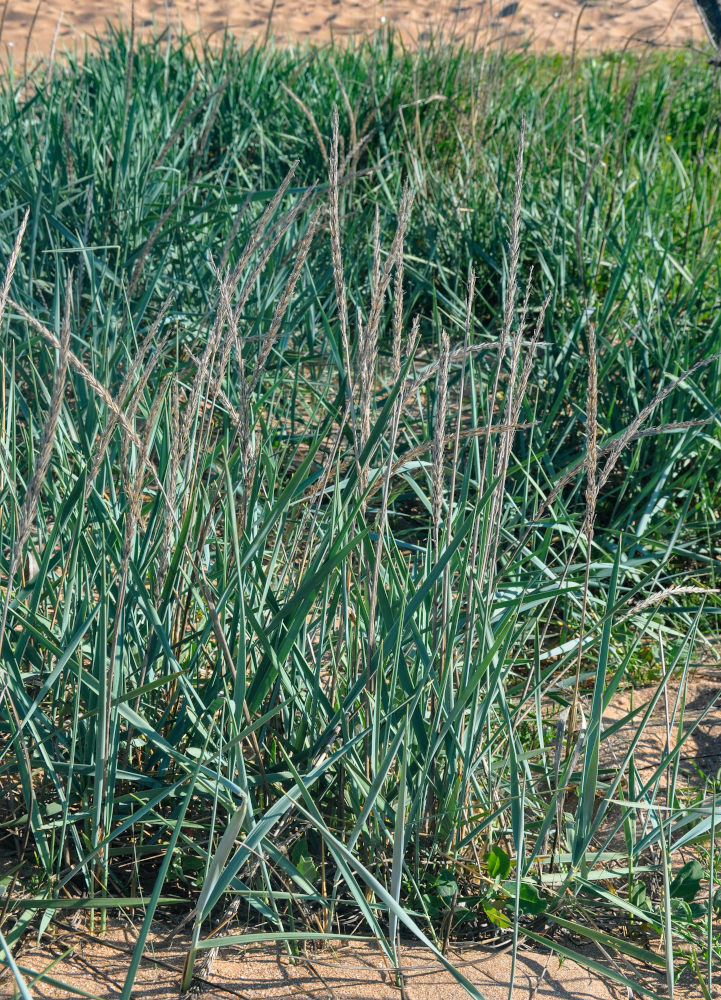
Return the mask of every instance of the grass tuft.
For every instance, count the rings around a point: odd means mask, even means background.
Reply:
[[[165,49],[112,31],[95,54],[0,81],[0,334],[3,352],[0,442],[0,560],[4,580],[0,678],[0,940],[10,969],[29,932],[45,933],[59,907],[104,915],[111,904],[145,913],[123,995],[129,996],[153,915],[166,899],[183,899],[193,934],[183,984],[191,984],[197,953],[242,940],[297,942],[370,932],[401,976],[402,935],[415,935],[442,959],[452,939],[531,940],[652,996],[629,962],[646,962],[673,980],[688,965],[711,996],[719,943],[714,928],[718,783],[696,742],[720,694],[687,721],[687,682],[700,661],[717,681],[719,538],[717,458],[721,444],[720,92],[707,66],[689,53],[574,61],[433,47],[402,52],[393,37],[319,50],[203,46],[188,37]],[[635,758],[665,704],[668,735],[647,770]],[[642,708],[612,713],[639,675],[656,679]],[[578,940],[600,947],[605,963],[578,950]]]

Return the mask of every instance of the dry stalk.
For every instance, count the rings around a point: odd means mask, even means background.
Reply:
[[[322,156],[324,160],[328,161],[328,153],[321,133],[315,118],[309,107],[281,80],[281,87],[286,93],[298,106],[302,110],[309,122],[316,138]],[[337,109],[335,109],[336,113],[337,116]]]
[[[307,231],[297,247],[293,270],[286,286],[276,307],[271,324],[262,344],[251,380],[249,388],[251,392],[255,389],[261,377],[272,349],[275,344],[279,330],[307,257],[318,226],[321,212],[319,208],[313,215]]]
[[[158,220],[144,244],[132,273],[127,293],[129,298],[132,298],[142,275],[145,262],[162,232],[165,224],[177,207],[193,187],[195,182],[193,181],[184,187]]]
[[[0,290],[0,325],[2,322],[5,308],[8,300],[9,292],[17,262],[23,237],[25,232],[30,212],[29,207],[26,211],[17,234],[11,253]]]
[[[247,265],[252,255],[261,244],[266,226],[286,192],[296,171],[299,161],[295,160],[292,164],[281,184],[259,219],[236,264],[229,280],[231,291],[235,289],[240,276]]]
[[[244,479],[243,506],[241,513],[241,524],[245,522],[245,505],[255,465],[250,400],[250,396],[260,381],[306,260],[319,223],[320,210],[317,210],[311,220],[308,229],[297,246],[293,269],[285,288],[276,306],[270,326],[262,341],[252,376],[249,381],[246,376],[245,361],[237,326],[238,320],[238,310],[231,307],[229,281],[216,270],[219,292],[218,321],[227,323],[228,332],[218,371],[214,377],[209,395],[212,407],[218,398],[226,405],[234,420],[240,443]],[[239,402],[240,408],[237,412],[220,388],[233,346],[239,368]]]
[[[395,476],[407,468],[408,464],[415,461],[433,448],[432,438],[421,442],[402,453],[393,464],[391,470],[391,477]],[[535,422],[524,422],[511,426],[500,424],[495,425],[491,430],[491,434],[500,434],[510,430],[526,430],[535,426]],[[482,437],[488,433],[488,429],[484,427],[461,430],[459,437],[464,440]],[[377,477],[370,482],[368,489],[368,499],[381,489],[381,481]],[[316,502],[322,497],[324,490],[320,486],[308,495],[308,502]]]
[[[115,616],[108,660],[109,664],[106,681],[106,699],[103,738],[104,742],[103,765],[100,787],[95,789],[95,794],[100,801],[107,796],[110,755],[111,708],[115,684],[117,648],[122,625],[130,562],[137,529],[142,520],[141,500],[152,435],[156,424],[157,416],[165,396],[165,392],[158,392],[155,396],[146,420],[140,451],[136,458],[136,467],[134,473],[130,473],[126,454],[123,460],[123,477],[126,491],[127,507],[125,518],[123,546],[117,597],[115,604]],[[96,867],[101,884],[105,884],[102,868],[108,864],[107,845],[97,858]],[[147,653],[142,666],[139,687],[144,686],[147,667]],[[98,841],[102,840],[105,832],[104,823],[100,822],[98,832]],[[128,735],[126,761],[130,758],[131,739]],[[123,435],[123,449],[127,443],[127,435]],[[140,699],[139,695],[135,700],[136,710]]]
[[[445,449],[445,426],[446,422],[450,348],[447,334],[444,329],[441,334],[441,351],[439,364],[432,450],[431,484],[432,488],[432,515],[434,546],[436,558],[439,559],[440,533],[443,499],[443,464]]]
[[[403,407],[403,399],[399,393],[393,411],[388,458],[383,479],[381,509],[379,516],[377,529],[378,533],[376,544],[370,592],[369,607],[369,660],[375,649],[375,612],[377,603],[378,583],[387,518],[390,484],[395,465],[393,461]],[[419,338],[418,320],[415,318],[408,346],[408,353],[411,358],[416,349]]]
[[[0,42],[2,39],[7,12],[9,7],[10,0],[5,0],[0,18]]]
[[[48,413],[42,430],[37,459],[28,485],[19,520],[18,533],[14,543],[10,559],[5,597],[0,625],[0,649],[3,641],[12,588],[12,583],[20,563],[22,551],[33,529],[40,495],[46,478],[52,452],[56,430],[64,395],[65,381],[68,365],[70,337],[70,314],[71,298],[69,293],[66,298],[65,309],[59,344],[59,357],[54,376]]]
[[[485,488],[485,478],[497,397],[504,358],[513,323],[517,290],[517,275],[520,256],[520,217],[522,197],[523,161],[525,142],[525,118],[522,117],[515,173],[515,183],[509,243],[509,274],[504,305],[504,316],[498,346],[495,373],[489,402],[488,419],[488,431],[485,441],[480,473],[481,477],[479,491],[482,495]],[[489,548],[492,532],[489,532],[482,556],[480,580],[484,578],[487,568],[490,552]],[[479,523],[474,526],[472,546],[473,557],[472,564],[476,563]]]
[[[356,114],[354,112],[341,76],[334,63],[332,69],[344,103],[349,122],[350,132],[350,148],[352,149],[357,145],[358,139]]]
[[[249,260],[252,250],[258,247],[273,207],[277,206],[279,199],[277,195],[264,213],[233,272],[228,278],[210,261],[218,282],[218,305],[211,338],[201,359],[195,359],[198,374],[208,369],[212,362],[207,356],[215,354],[215,347],[221,342],[223,328],[228,327],[216,372],[209,383],[207,413],[201,438],[201,448],[196,449],[196,457],[202,450],[202,445],[209,435],[215,404],[218,399],[226,406],[236,426],[236,435],[240,444],[244,481],[241,525],[245,522],[246,503],[255,465],[250,398],[261,377],[273,347],[318,227],[320,210],[316,211],[306,232],[297,246],[292,272],[274,312],[270,327],[263,340],[251,379],[247,380],[244,354],[238,330],[238,319],[258,274],[284,233],[312,194],[312,188],[270,231],[271,243],[264,251],[242,291],[238,305],[232,307],[230,298],[240,276],[240,264]],[[234,347],[239,368],[238,383],[241,409],[235,410],[220,386]],[[203,545],[209,529],[213,503],[201,531],[201,541]],[[188,409],[186,419],[193,416],[197,397],[192,409]],[[283,182],[287,187],[292,171]]]
[[[526,292],[522,315],[516,335],[511,339],[511,357],[502,422],[507,426],[512,425],[512,417],[516,404],[516,396],[520,380],[520,374],[519,367],[521,354],[522,328],[523,317],[527,314],[528,300],[530,293],[530,284]],[[508,430],[500,437],[499,448],[496,457],[495,474],[500,477],[499,486],[504,482],[512,448],[513,432]]]
[[[664,399],[682,382],[701,368],[706,366],[721,358],[721,352],[717,352],[699,361],[675,379],[655,396],[618,438],[604,445],[597,446],[597,458],[608,456],[607,462],[597,482],[597,496],[605,484],[624,448],[633,441],[649,435],[688,429],[699,425],[699,421],[673,422],[642,430],[641,425],[650,415],[653,410]],[[586,466],[586,456],[573,464],[569,470],[560,477],[546,499],[539,505],[534,521],[530,523],[514,548],[511,558],[515,557],[525,544],[531,532],[541,518],[562,492]],[[701,424],[712,423],[716,418],[701,421]]]
[[[498,483],[493,495],[490,522],[493,531],[492,550],[490,565],[495,567],[500,537],[502,509],[506,482],[516,431],[519,427],[520,412],[525,395],[536,350],[540,337],[550,296],[550,292],[541,307],[520,374],[517,374],[520,354],[522,330],[519,330],[514,342],[511,366],[512,375],[509,384],[504,415],[504,429],[499,447],[499,459],[497,469]],[[522,320],[527,316],[529,296],[527,292],[522,313]]]
[[[624,622],[666,599],[668,597],[676,597],[686,594],[702,594],[706,595],[720,593],[719,589],[699,587],[700,586],[677,586],[667,588],[646,597],[631,607],[619,620],[619,622]]]
[[[218,385],[215,391],[217,398],[227,401],[227,405],[235,416],[236,432],[239,441],[243,474],[243,508],[241,512],[241,526],[245,524],[245,505],[254,467],[254,441],[251,428],[250,396],[246,374],[245,361],[230,300],[230,290],[226,280],[219,276],[219,294],[221,306],[225,311],[227,321],[230,331],[229,343],[234,347],[238,369],[238,377],[237,381],[239,400],[239,410],[235,411]]]
[[[383,483],[381,509],[378,520],[377,529],[377,536],[372,574],[369,600],[368,649],[368,661],[369,665],[375,651],[376,639],[376,612],[379,577],[385,531],[387,520],[388,502],[391,473],[401,414],[401,403],[398,397],[393,410],[388,458]]]
[[[90,180],[87,191],[84,221],[82,233],[83,243],[87,248],[89,239],[90,225],[92,214],[94,191],[94,180]],[[85,255],[81,253],[76,282],[76,294],[79,302],[80,291],[85,274]],[[68,156],[68,166],[71,160]]]
[[[588,398],[586,439],[586,469],[587,477],[586,500],[586,531],[589,547],[593,536],[598,488],[596,481],[598,456],[597,447],[598,425],[598,380],[595,324],[591,323],[589,327],[589,365]]]
[[[380,229],[379,214],[376,210],[373,237],[372,296],[368,322],[364,327],[361,323],[359,314],[359,342],[358,346],[360,377],[360,451],[365,447],[370,435],[372,401],[375,378],[380,321],[384,300],[394,269],[402,268],[402,257],[404,236],[410,215],[412,198],[406,185],[399,209],[397,226],[385,264],[381,268]],[[367,486],[367,457],[363,467],[360,483],[362,491]]]
[[[185,449],[185,476],[188,484],[194,481],[198,461],[203,450],[202,445],[205,432],[204,424],[195,435],[191,435],[191,426],[199,411],[200,398],[212,370],[213,362],[221,343],[225,319],[225,310],[222,300],[219,300],[215,318],[203,352],[200,357],[187,400],[181,426],[181,444]],[[191,490],[185,492],[183,514],[187,508]],[[189,446],[193,437],[198,445],[194,449]],[[206,397],[210,397],[210,381]]]
[[[358,438],[358,427],[354,399],[354,388],[351,376],[350,344],[349,343],[347,294],[342,257],[339,199],[338,155],[339,135],[338,109],[334,106],[332,114],[332,134],[331,151],[329,159],[330,229],[332,262],[342,349],[348,385],[347,389],[351,422],[351,428],[357,473],[360,481],[360,450]]]
[[[417,374],[416,378],[402,392],[404,404],[437,372],[440,362],[440,357],[424,366]],[[462,361],[465,357],[496,350],[493,345],[485,344],[469,345],[467,351],[463,345],[451,349],[449,356],[449,364],[453,364],[458,361]],[[487,434],[487,428],[482,432]]]
[[[624,432],[613,444],[605,464],[599,476],[597,488],[599,493],[608,480],[622,451],[634,437],[641,426],[656,407],[682,382],[688,378],[698,370],[721,358],[721,352],[717,352],[706,358],[701,359],[657,393],[655,397],[639,412]]]
[[[180,460],[180,419],[177,383],[174,379],[171,390],[171,401],[172,437],[167,476],[168,482],[166,491],[167,497],[165,505],[162,536],[158,560],[158,568],[155,588],[156,600],[159,600],[166,580],[170,562],[169,557],[171,542],[173,522],[173,508],[176,496],[178,475]]]
[[[126,484],[127,509],[125,517],[123,548],[121,562],[120,577],[114,625],[109,658],[108,689],[108,698],[112,697],[116,653],[127,585],[127,579],[134,540],[138,526],[142,523],[141,497],[145,483],[145,471],[149,464],[148,459],[152,435],[155,428],[158,414],[165,398],[165,392],[161,391],[155,395],[147,417],[141,442],[141,448],[136,458],[136,470],[131,474],[127,460],[124,464],[123,477]],[[106,785],[109,754],[110,724],[110,711],[106,711],[106,716],[104,768],[103,773],[103,789]],[[144,664],[139,686],[144,685],[145,675],[145,664]]]
[[[377,338],[384,298],[392,276],[393,268],[401,264],[405,232],[409,222],[413,201],[413,197],[406,183],[403,191],[399,208],[396,231],[390,246],[386,262],[381,270],[379,259],[376,279],[376,262],[374,253],[374,284],[372,300],[368,323],[372,336]]]
[[[588,363],[589,367],[587,391],[586,448],[585,466],[587,480],[586,491],[586,507],[584,523],[584,532],[586,536],[586,559],[584,585],[579,631],[578,652],[573,692],[569,711],[567,756],[570,752],[578,707],[580,679],[589,593],[592,546],[598,492],[597,475],[598,453],[597,445],[598,423],[598,381],[595,324],[590,323],[588,329]]]
[[[166,314],[172,300],[172,292],[162,304],[158,314],[140,346],[139,350],[123,380],[116,396],[117,412],[110,412],[106,426],[94,451],[85,489],[85,500],[89,497],[95,479],[98,473],[111,438],[120,421],[119,414],[123,414],[127,422],[131,421],[151,375],[161,356],[162,349],[168,338],[169,333],[162,337],[156,350],[146,362],[147,355]],[[142,366],[142,374],[125,409],[122,409],[131,385]]]
[[[503,352],[510,336],[513,324],[518,284],[518,270],[520,255],[520,220],[522,200],[523,170],[523,163],[525,148],[526,121],[523,117],[521,122],[515,174],[514,198],[512,212],[509,247],[509,276],[504,305],[504,314],[499,351]]]
[[[220,399],[227,407],[236,427],[236,434],[239,440],[243,467],[243,504],[240,515],[241,525],[245,525],[246,501],[255,468],[250,396],[260,380],[273,347],[317,230],[321,211],[317,210],[297,247],[293,268],[290,277],[276,306],[271,324],[263,339],[250,382],[246,377],[244,356],[238,330],[238,316],[252,285],[252,281],[246,282],[239,306],[233,309],[230,300],[232,275],[229,280],[214,267],[218,283],[218,307],[214,329],[222,329],[225,323],[228,330],[217,371],[210,384],[208,395],[208,418],[205,425],[208,435],[216,400]],[[220,387],[234,346],[240,371],[239,384],[240,410],[236,411]],[[201,540],[203,545],[209,528],[213,503],[201,531]],[[302,200],[287,217],[289,225],[302,206]],[[278,243],[285,229],[277,225],[273,243]]]
[[[404,292],[403,291],[403,239],[400,240],[399,257],[396,266],[394,293],[393,314],[391,370],[394,382],[400,377],[401,367],[401,353]]]
[[[231,249],[234,243],[247,210],[251,202],[252,198],[258,191],[257,185],[250,189],[239,209],[237,211],[229,234],[223,246],[218,267],[219,272],[224,272],[226,268]]]
[[[431,461],[431,497],[433,544],[434,556],[437,563],[440,558],[440,530],[443,502],[443,463],[445,448],[445,433],[450,347],[446,331],[442,329],[435,406]],[[436,760],[432,759],[428,776],[428,786],[425,809],[428,825],[436,810]],[[439,649],[439,630],[442,618],[442,610],[439,606],[438,595],[438,583],[433,587],[433,649]],[[438,720],[436,712],[436,694],[433,690],[430,700],[430,716],[432,723],[434,737],[437,730]],[[443,672],[446,654],[445,643],[441,643],[439,654],[439,674]]]
[[[294,221],[305,208],[315,193],[315,188],[309,188],[289,211],[279,218],[270,229],[267,235],[267,244],[247,279],[241,291],[238,302],[235,306],[233,311],[234,321],[238,322],[241,314],[260,274],[283,237]],[[228,282],[230,294],[234,293],[240,271],[237,264]],[[262,240],[258,239],[255,245],[257,249]]]
[[[48,413],[41,435],[37,460],[26,493],[20,515],[18,533],[12,549],[0,624],[0,650],[3,645],[14,578],[20,563],[23,548],[33,529],[39,500],[48,470],[64,394],[69,355],[71,294],[68,290],[59,345],[59,357],[54,376]],[[0,705],[6,696],[16,729],[19,743],[28,778],[27,820],[21,848],[21,857],[28,846],[35,800],[32,763],[16,706],[8,687],[7,676],[0,694]],[[11,898],[15,882],[15,877],[8,891]],[[68,288],[72,288],[72,271],[68,283]],[[19,248],[19,239],[15,243]]]
[[[466,301],[466,311],[464,333],[464,339],[456,415],[451,468],[451,477],[448,495],[448,506],[446,542],[450,541],[454,516],[455,494],[461,435],[462,437],[461,425],[465,390],[466,362],[469,355],[470,342],[472,334],[473,316],[473,304],[475,292],[475,272],[472,268],[470,273]],[[444,570],[443,581],[442,606],[442,630],[446,629],[450,589],[450,568],[448,564]],[[465,726],[465,719],[461,719],[461,734]]]
[[[349,183],[357,177],[377,172],[375,167],[366,168],[362,171],[358,171],[358,162],[363,151],[377,131],[377,127],[374,127],[366,133],[353,145],[349,149],[342,159],[341,164],[340,173],[343,177],[343,183]]]
[[[207,144],[210,133],[220,111],[221,100],[223,93],[227,88],[231,81],[231,77],[227,76],[216,89],[214,96],[217,100],[208,117],[202,133],[196,147],[194,154],[195,163],[193,172],[196,176],[200,167],[202,157]]]
[[[248,262],[253,251],[260,246],[269,213],[267,209],[250,239],[231,275],[227,278],[221,273],[221,269],[209,262],[218,282],[219,305],[215,323],[226,321],[229,331],[223,344],[216,372],[208,392],[209,401],[214,402],[218,395],[220,384],[223,379],[234,345],[240,358],[239,341],[237,329],[241,314],[254,287],[256,280],[285,233],[295,219],[305,206],[313,193],[314,189],[309,189],[289,212],[277,220],[267,235],[269,240],[260,257],[254,266],[241,291],[237,304],[231,308],[230,300],[240,278],[243,268]],[[273,198],[273,204],[277,205],[277,198]],[[225,303],[219,302],[224,295]]]
[[[535,352],[540,342],[540,338],[546,314],[551,298],[551,293],[549,292],[542,304],[524,362],[512,417],[512,423],[513,427],[519,427],[520,408],[525,397]]]
[[[377,204],[375,208],[372,239],[373,255],[371,279],[371,288],[372,300],[374,302],[379,293],[381,277],[381,258],[380,235],[380,216],[379,207]]]
[[[70,368],[77,372],[95,394],[101,399],[104,404],[117,418],[119,424],[138,448],[141,444],[138,435],[125,416],[124,412],[112,396],[87,367],[73,352],[68,351],[68,364]],[[61,342],[50,329],[40,322],[11,297],[7,300],[15,311],[52,346],[59,350],[61,349]],[[155,482],[162,487],[156,473],[154,473]]]
[[[360,390],[360,446],[362,452],[366,445],[370,436],[371,426],[371,413],[374,392],[378,342],[377,331],[368,324],[363,324],[359,313],[358,322],[359,342],[358,355]],[[368,460],[364,464],[364,480],[360,488],[364,489],[367,472]]]
[[[175,116],[179,123],[164,143],[158,155],[150,167],[151,173],[161,165],[170,149],[185,128],[202,110],[210,101],[217,91],[206,96],[197,107],[192,110],[183,118],[184,111],[196,90],[200,81],[200,77],[196,76],[190,88],[181,102]]]

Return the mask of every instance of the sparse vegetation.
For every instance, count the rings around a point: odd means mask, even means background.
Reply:
[[[385,37],[352,48],[296,49],[139,45],[114,32],[96,54],[0,82],[0,335],[3,347],[0,446],[0,656],[0,945],[9,963],[28,933],[49,928],[58,909],[87,909],[100,927],[109,907],[137,908],[139,936],[122,997],[128,998],[153,915],[167,906],[194,928],[185,981],[203,950],[253,936],[296,942],[358,932],[374,935],[395,964],[400,933],[418,936],[442,957],[452,937],[520,937],[594,966],[581,940],[675,978],[686,964],[710,996],[718,953],[717,778],[702,762],[693,788],[679,780],[679,761],[718,705],[714,698],[684,727],[684,686],[698,659],[717,672],[721,401],[720,113],[719,73],[689,54],[566,60],[431,48],[410,54]],[[668,740],[650,771],[634,759],[650,718],[668,702]],[[626,687],[654,682],[652,701],[610,724],[603,715]],[[654,996],[623,964],[604,962],[605,975]],[[243,926],[200,940],[232,904]]]

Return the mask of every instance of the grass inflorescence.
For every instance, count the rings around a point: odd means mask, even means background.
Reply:
[[[30,930],[45,932],[59,907],[85,908],[101,924],[110,904],[144,914],[123,995],[128,996],[156,909],[173,904],[192,926],[185,985],[202,950],[244,935],[200,936],[229,911],[271,941],[370,932],[398,968],[400,935],[415,934],[443,958],[452,937],[527,939],[593,964],[573,943],[585,938],[612,956],[605,974],[644,992],[623,961],[643,962],[672,979],[687,962],[708,992],[718,951],[713,840],[719,803],[713,773],[685,781],[680,765],[716,698],[683,727],[684,687],[697,660],[711,664],[718,623],[721,328],[718,74],[692,54],[563,60],[432,47],[409,53],[385,36],[350,48],[292,49],[153,45],[114,32],[96,53],[0,81],[0,334],[3,346],[0,445],[0,559],[3,573],[0,686],[0,931],[7,963]],[[610,723],[608,706],[639,677],[655,680],[649,703]],[[665,711],[668,738],[648,770],[634,758],[650,720]]]

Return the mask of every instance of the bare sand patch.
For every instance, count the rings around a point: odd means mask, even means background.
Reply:
[[[656,46],[679,46],[705,43],[705,34],[692,0],[597,0],[584,4],[574,0],[378,0],[203,0],[136,0],[135,27],[138,35],[180,28],[218,38],[226,28],[246,41],[262,39],[271,32],[278,42],[309,41],[320,45],[334,38],[359,37],[387,26],[396,29],[408,44],[426,41],[434,34],[442,33],[447,39],[468,44],[496,44],[512,50],[528,46],[535,51],[570,52],[575,44],[580,52]],[[26,56],[31,59],[50,51],[55,37],[57,50],[81,48],[105,32],[108,22],[129,24],[132,5],[128,0],[78,0],[71,4],[64,0],[5,0],[0,52],[22,67]]]
[[[329,950],[310,952],[292,964],[281,947],[253,945],[244,949],[233,947],[221,950],[205,982],[199,984],[200,995],[207,998],[253,1000],[289,1000],[303,997],[321,1000],[400,1000],[401,994],[379,948],[360,942]],[[123,985],[138,927],[114,917],[104,939],[68,929],[46,937],[39,947],[24,946],[16,957],[22,968],[41,971],[65,955],[47,974],[69,986],[105,1000],[119,996]],[[592,974],[574,962],[520,948],[514,980],[515,1000],[627,1000],[627,991]],[[170,948],[160,944],[168,927],[158,924],[152,934],[132,992],[134,1000],[159,1000],[177,996],[187,941],[177,939]],[[464,1000],[469,995],[426,950],[410,945],[402,948],[406,1000]],[[449,958],[473,982],[487,1000],[508,1000],[512,954],[471,945],[450,949]],[[39,982],[32,985],[34,1000],[56,1000],[74,995],[66,989]],[[621,961],[616,969],[631,978],[640,971],[648,988],[663,993],[664,985],[656,973],[648,974]],[[680,984],[678,995],[686,1000],[698,996],[690,984]],[[6,996],[10,980],[0,977],[0,995]]]

